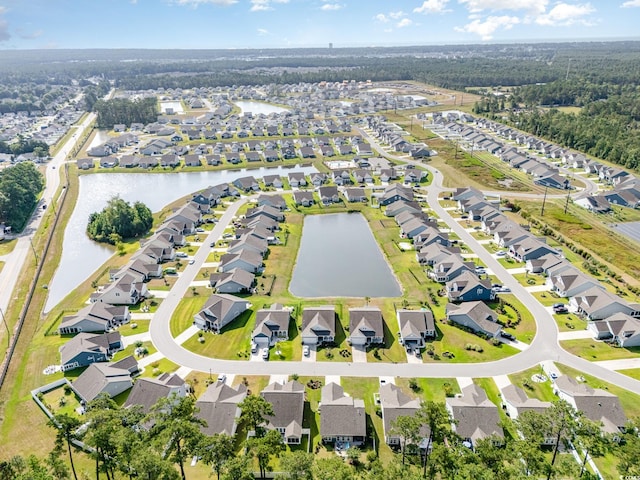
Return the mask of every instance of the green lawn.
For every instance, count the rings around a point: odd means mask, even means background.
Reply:
[[[508,375],[509,378],[513,384],[523,389],[529,397],[536,398],[542,401],[553,401],[559,399],[553,392],[550,380],[547,377],[547,381],[539,383],[532,380],[533,375],[538,374],[542,374],[546,376],[541,367],[537,366],[520,372]]]
[[[113,357],[113,361],[118,361],[129,356],[135,356],[134,352],[136,348],[135,344],[131,344],[123,350],[116,353]],[[157,352],[157,350],[150,341],[146,342],[142,342],[142,346],[146,348],[148,352],[147,355],[151,355]],[[140,359],[137,356],[136,359]]]
[[[447,397],[446,393],[448,390],[450,395],[454,395],[460,392],[459,386],[455,378],[414,378],[418,389],[412,390],[409,385],[411,379],[398,377],[396,380],[396,385],[401,386],[407,393],[411,392],[412,396],[420,398],[422,400],[438,402],[444,402]]]
[[[485,362],[502,359],[518,353],[518,349],[502,343],[497,346],[492,345],[490,342],[471,333],[466,332],[455,326],[444,323],[437,323],[436,328],[439,334],[437,339],[428,343],[433,344],[435,349],[433,357],[426,354],[423,357],[425,362],[467,363],[480,362]],[[483,350],[482,352],[472,351],[465,348],[467,344],[480,346]],[[446,352],[453,354],[453,358],[448,358],[442,354]]]
[[[636,368],[637,369],[631,369],[619,370],[618,372],[638,380],[640,380],[640,369]]]
[[[143,377],[156,377],[164,373],[168,373],[176,371],[180,366],[165,358],[163,358],[158,361],[154,362],[145,368],[144,372],[142,374]]]
[[[4,240],[0,241],[0,256],[3,256],[8,254],[12,252],[15,247],[17,243],[17,239],[14,239],[10,240]]]
[[[621,404],[627,416],[631,418],[640,416],[640,396],[627,390],[606,382],[598,378],[590,376],[572,368],[562,364],[556,364],[559,370],[564,374],[572,376],[574,378],[580,376],[584,377],[587,384],[593,388],[597,388],[606,390],[619,397]]]
[[[532,341],[537,331],[535,319],[531,313],[514,294],[501,294],[500,297],[504,302],[508,303],[512,307],[506,306],[505,310],[513,316],[509,320],[516,321],[517,315],[511,310],[514,309],[520,314],[520,322],[517,326],[510,328],[504,328],[507,332],[512,333],[517,336],[518,340],[528,343]]]
[[[573,340],[565,340],[560,342],[561,346],[566,350],[571,353],[587,360],[593,361],[612,360],[617,359],[636,358],[640,357],[640,347],[636,347],[622,348],[611,345],[604,342],[591,339],[577,339]]]
[[[553,317],[557,324],[560,332],[564,331],[583,330],[587,328],[587,322],[574,314],[554,314]]]
[[[148,332],[149,328],[150,320],[133,320],[128,324],[126,324],[119,327],[118,330],[123,336],[127,336],[136,335]],[[135,327],[132,325],[136,325]]]
[[[170,321],[170,330],[173,337],[175,338],[193,324],[195,314],[199,312],[202,309],[208,298],[206,295],[184,297],[179,303]]]
[[[533,292],[531,293],[543,306],[551,306],[555,303],[562,302],[566,303],[567,299],[559,297],[555,292]]]
[[[250,354],[250,340],[255,321],[255,316],[253,310],[247,310],[224,328],[220,334],[216,334],[209,332],[203,332],[202,338],[206,339],[201,344],[199,340],[199,333],[188,339],[182,346],[188,350],[201,355],[213,358],[230,359],[239,359],[248,358]]]
[[[522,285],[526,287],[531,286],[543,285],[546,281],[546,277],[536,274],[531,274],[523,273],[521,274],[514,274],[513,277]]]

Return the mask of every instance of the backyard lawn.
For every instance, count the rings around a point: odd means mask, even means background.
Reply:
[[[225,326],[220,334],[216,334],[209,332],[198,332],[181,345],[188,350],[198,354],[212,358],[217,358],[231,360],[236,360],[250,357],[250,341],[255,321],[255,316],[253,310],[247,310],[229,324]],[[205,338],[201,344],[199,338]]]
[[[594,361],[610,360],[630,358],[640,358],[640,347],[621,348],[604,342],[591,339],[574,339],[572,340],[565,340],[560,342],[561,346],[566,350],[571,353],[587,360]]]

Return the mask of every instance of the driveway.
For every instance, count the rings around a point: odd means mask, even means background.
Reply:
[[[366,347],[362,346],[352,346],[352,361],[355,363],[367,363]]]

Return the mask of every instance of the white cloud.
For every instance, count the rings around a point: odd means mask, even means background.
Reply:
[[[272,3],[277,3],[282,4],[289,3],[289,0],[251,0],[251,5],[250,11],[254,12],[261,11],[273,10]],[[233,0],[234,3],[238,0]]]
[[[238,2],[238,0],[173,0],[172,3],[182,6],[189,6],[195,8],[201,5],[211,4],[212,5],[229,6],[234,4]]]
[[[257,31],[258,35],[261,36],[266,36],[270,34],[271,33],[267,30],[262,28],[258,28]]]
[[[389,17],[393,19],[399,19],[406,16],[405,12],[401,11],[396,11],[398,12],[389,12]]]
[[[433,13],[444,13],[452,11],[446,8],[449,0],[425,0],[421,6],[414,8],[413,12],[416,13],[426,14]]]
[[[402,20],[395,25],[399,28],[402,28],[410,26],[414,23],[413,22],[411,19],[407,18],[403,18]]]
[[[344,5],[336,3],[324,3],[320,8],[321,10],[326,11],[333,11],[338,10],[344,7]]]
[[[595,9],[589,4],[576,4],[558,3],[547,13],[541,15],[536,18],[535,22],[540,25],[549,26],[567,26],[578,23],[586,25],[593,24],[583,17],[585,17],[595,12]]]
[[[520,23],[520,20],[517,16],[489,16],[483,21],[476,19],[462,27],[456,27],[455,29],[460,32],[467,33],[471,33],[480,36],[482,40],[491,40],[495,31],[501,28],[506,30],[510,29],[515,25]]]
[[[627,0],[629,1],[625,1],[621,6],[622,8],[639,7],[640,7],[640,0]]]
[[[377,21],[383,23],[387,23],[389,22],[389,18],[384,14],[382,13],[380,13],[376,15],[375,14],[374,19]]]
[[[500,10],[522,10],[537,14],[541,14],[545,12],[549,0],[459,0],[459,3],[466,5],[467,9],[472,12],[479,12],[487,10],[499,11]]]

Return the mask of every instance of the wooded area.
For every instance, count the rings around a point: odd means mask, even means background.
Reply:
[[[145,234],[151,228],[153,221],[152,213],[148,207],[141,202],[136,202],[132,205],[118,197],[114,197],[109,201],[107,206],[100,212],[95,212],[90,215],[87,227],[87,233],[91,239],[100,242],[109,243],[115,245],[125,239],[133,238]]]
[[[15,231],[21,231],[35,208],[39,194],[44,186],[44,180],[43,176],[36,168],[34,163],[30,162],[22,162],[10,168],[6,168],[0,171],[0,219],[8,225],[12,226]]]

